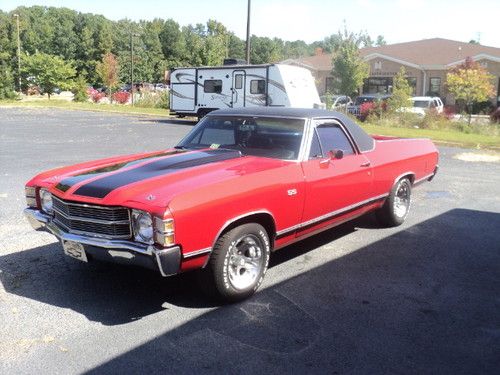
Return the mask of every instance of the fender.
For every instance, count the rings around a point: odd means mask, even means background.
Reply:
[[[193,256],[198,254],[209,253],[205,262],[202,268],[205,268],[208,263],[210,259],[211,253],[217,241],[220,237],[223,232],[231,225],[236,222],[249,217],[260,214],[264,214],[270,217],[272,221],[274,228],[274,232],[269,234],[270,240],[274,242],[273,239],[276,235],[276,223],[274,217],[270,211],[263,209],[260,210],[250,211],[232,218],[226,221],[219,231],[215,237],[211,247],[194,252],[190,253],[189,255],[193,254]]]

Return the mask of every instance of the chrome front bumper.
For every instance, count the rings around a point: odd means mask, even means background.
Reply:
[[[105,250],[108,259],[116,260],[119,263],[136,264],[144,267],[144,257],[151,259],[158,269],[162,276],[170,276],[178,273],[180,269],[181,254],[180,247],[176,246],[165,249],[159,249],[152,245],[148,245],[126,240],[117,240],[73,234],[64,231],[52,222],[52,217],[36,209],[30,208],[26,208],[24,211],[25,216],[33,228],[38,231],[46,231],[53,234],[62,241],[70,241],[79,243],[89,248],[101,248]]]

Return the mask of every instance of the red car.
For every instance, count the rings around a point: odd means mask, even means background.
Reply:
[[[82,261],[101,260],[144,266],[155,270],[165,277],[198,268],[205,288],[220,298],[233,301],[249,297],[259,287],[266,272],[271,252],[374,210],[383,225],[394,226],[403,223],[410,208],[412,187],[432,178],[437,172],[438,152],[432,141],[425,139],[402,139],[369,136],[353,121],[339,113],[314,109],[272,108],[242,108],[215,111],[206,116],[174,149],[144,154],[116,157],[62,168],[43,173],[30,180],[26,186],[27,207],[25,213],[35,229],[48,230],[60,239],[65,253]]]

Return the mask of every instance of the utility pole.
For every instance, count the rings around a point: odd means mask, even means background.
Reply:
[[[251,5],[251,0],[248,0],[247,19],[247,24],[246,43],[246,60],[247,64],[250,64],[250,25]]]
[[[18,67],[18,88],[20,94],[22,89],[21,86],[21,54],[20,35],[20,31],[19,14],[15,14],[12,16],[16,17],[17,27],[17,47]]]
[[[130,36],[130,48],[131,54],[130,63],[131,69],[130,67],[131,91],[131,104],[133,107],[134,103],[134,67],[133,48],[133,33],[131,33]]]

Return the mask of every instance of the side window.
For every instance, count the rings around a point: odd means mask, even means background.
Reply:
[[[242,74],[238,74],[236,75],[235,76],[235,89],[242,89],[243,87],[243,76]]]
[[[334,124],[325,124],[317,127],[317,132],[321,146],[321,149],[326,153],[332,150],[337,150],[339,149],[344,151],[344,155],[354,154],[353,148],[349,140],[344,132],[338,125]]]
[[[207,93],[221,93],[222,91],[222,80],[205,80],[204,83],[204,92]]]
[[[309,157],[309,159],[313,159],[315,158],[322,157],[323,156],[317,132],[315,131],[314,130]]]
[[[265,80],[251,80],[250,83],[250,93],[253,94],[264,94],[265,92]]]

